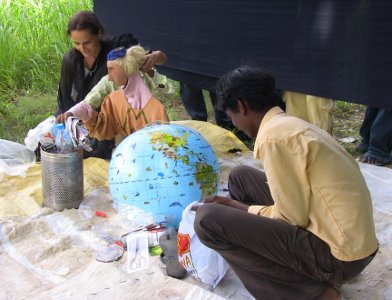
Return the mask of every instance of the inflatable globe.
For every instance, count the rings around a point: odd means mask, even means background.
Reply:
[[[181,218],[182,212],[188,204],[194,201],[201,201],[204,197],[216,195],[219,175],[219,168],[217,159],[212,148],[200,133],[191,128],[173,124],[157,124],[140,129],[123,140],[113,153],[109,168],[109,187],[115,206],[126,204],[133,206],[151,214],[156,223],[164,223],[168,226],[178,227]]]

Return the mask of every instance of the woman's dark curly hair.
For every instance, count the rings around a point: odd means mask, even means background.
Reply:
[[[85,10],[83,10],[76,13],[70,18],[67,31],[68,35],[70,35],[72,31],[89,30],[91,34],[96,35],[100,34],[98,33],[104,34],[104,28],[100,21],[98,17],[94,12]]]

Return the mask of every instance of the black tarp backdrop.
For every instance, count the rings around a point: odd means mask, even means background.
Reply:
[[[203,88],[212,87],[218,77],[229,70],[242,64],[254,64],[269,70],[276,78],[278,88],[368,105],[392,108],[391,90],[392,68],[392,0],[359,1],[347,0],[324,1],[306,0],[281,0],[277,1],[247,0],[228,1],[218,0],[193,1],[189,0],[94,0],[94,10],[110,33],[132,32],[146,48],[163,50],[168,56],[168,62],[160,68],[161,72],[174,79],[197,85]]]

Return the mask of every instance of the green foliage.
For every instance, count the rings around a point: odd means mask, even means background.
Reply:
[[[0,138],[22,143],[28,131],[53,113],[56,108],[56,95],[62,57],[71,46],[70,40],[66,33],[69,18],[76,12],[80,10],[93,10],[93,0],[0,0]],[[170,119],[176,120],[189,118],[183,108],[179,96],[178,82],[173,82],[176,91],[175,95],[157,95],[163,102],[168,112]]]
[[[24,91],[52,91],[57,87],[60,71],[60,67],[62,56],[70,48],[70,41],[66,34],[68,19],[77,11],[83,9],[92,9],[92,0],[0,0],[0,119],[10,113],[10,101],[18,94]]]
[[[336,109],[341,112],[349,112],[356,108],[360,106],[360,104],[357,104],[343,101],[337,100],[336,103]]]
[[[0,123],[0,139],[4,139],[24,144],[24,139],[29,129],[34,128],[39,123],[54,113],[57,104],[56,99],[56,92],[45,94],[29,93],[19,98],[18,101],[7,103],[9,109],[7,114]]]

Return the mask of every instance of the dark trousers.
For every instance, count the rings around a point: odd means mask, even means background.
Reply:
[[[190,86],[184,83],[180,83],[180,97],[185,109],[190,116],[192,120],[207,121],[208,117],[205,100],[203,94],[202,89]],[[224,111],[220,110],[217,106],[217,96],[214,90],[209,90],[210,99],[213,106],[216,124],[221,127],[231,131],[242,141],[249,142],[250,140],[243,132],[234,127],[234,126]]]
[[[114,140],[104,140],[100,141],[96,139],[91,139],[92,143],[91,148],[92,146],[92,152],[84,151],[84,159],[91,157],[95,157],[110,160],[112,152],[115,147],[115,143]]]
[[[194,225],[196,232],[202,243],[220,253],[226,260],[248,290],[257,299],[316,299],[329,286],[340,287],[342,283],[353,278],[359,274],[372,259],[374,255],[362,260],[347,262],[340,261],[332,256],[328,245],[310,232],[282,221],[250,214],[244,211],[218,204],[206,204],[198,208]],[[231,197],[243,203],[269,205],[273,203],[266,179],[265,173],[250,167],[243,166],[233,169],[229,177],[229,188]]]
[[[368,152],[364,155],[371,158],[375,158],[383,162],[388,163],[392,161],[391,150],[392,152],[392,110],[381,108],[369,107],[369,105],[366,109],[364,119],[360,129],[360,134],[362,138],[362,142],[368,146]]]
[[[180,97],[185,109],[192,119],[202,121],[207,121],[208,117],[205,100],[203,94],[202,89],[190,86],[184,83],[180,83]],[[209,92],[210,97],[214,110],[216,124],[224,128],[226,128],[231,125],[231,121],[227,116],[224,111],[218,109],[216,105],[217,103],[217,98],[216,94],[212,89]]]

